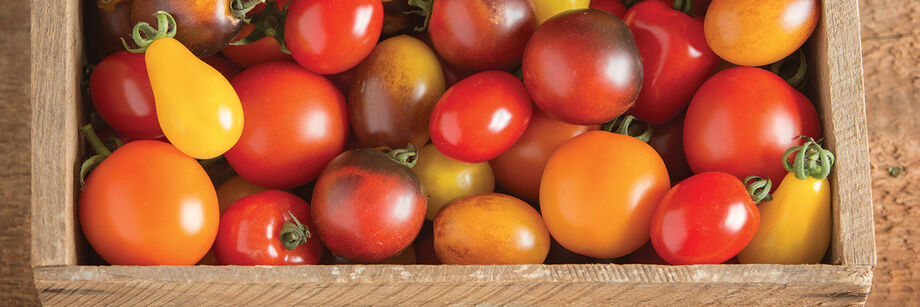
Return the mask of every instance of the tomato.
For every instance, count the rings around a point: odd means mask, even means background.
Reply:
[[[494,178],[492,170],[488,163],[484,162],[476,163],[467,163],[451,159],[439,152],[433,144],[428,144],[419,152],[417,164],[413,169],[419,178],[427,197],[427,219],[433,220],[438,211],[448,202],[459,197],[475,194],[489,193],[494,190]]]
[[[157,11],[166,11],[174,16],[178,24],[178,31],[174,37],[198,57],[207,57],[220,51],[229,44],[240,31],[244,23],[244,13],[235,10],[231,2],[236,0],[198,0],[194,1],[180,0],[131,0],[131,16],[129,25],[134,25],[140,22],[146,22],[152,25],[157,25],[157,20],[152,17]],[[121,34],[130,37],[127,32]]]
[[[522,70],[524,82],[538,107],[550,117],[574,124],[589,125],[606,123],[619,116],[632,106],[642,86],[643,72],[638,50],[628,27],[619,19],[611,15],[597,10],[586,9],[565,12],[550,19],[539,28],[530,39],[524,53]]]
[[[154,96],[147,73],[144,55],[122,51],[109,56],[99,63],[93,71],[89,79],[90,92],[95,109],[104,120],[113,128],[120,133],[132,139],[156,139],[163,136],[157,117]]]
[[[531,0],[535,10],[538,24],[541,24],[552,17],[569,10],[581,9],[588,8],[590,0]]]
[[[202,59],[203,61],[215,69],[228,80],[232,79],[242,71],[242,69],[222,56],[216,54]]]
[[[430,131],[432,142],[440,152],[454,159],[471,163],[485,162],[498,156],[512,146],[525,131],[531,118],[532,106],[528,93],[521,81],[509,73],[500,71],[486,71],[471,76],[459,82],[446,91],[433,110],[430,125]]]
[[[341,153],[326,166],[316,183],[312,198],[312,211],[316,232],[333,254],[355,262],[378,262],[396,255],[408,247],[417,236],[425,219],[426,201],[417,176],[406,166],[380,151],[371,149],[357,149]]]
[[[621,19],[623,19],[627,11],[621,0],[591,0],[590,3],[589,8],[600,10],[607,12]]]
[[[119,148],[94,169],[89,175],[77,207],[81,228],[93,249],[111,265],[193,265],[205,255],[214,241],[218,228],[219,211],[216,193],[207,175],[196,160],[184,154],[168,143],[156,141],[142,140],[129,143]]]
[[[703,21],[692,17],[660,1],[645,1],[635,5],[627,12],[625,20],[632,31],[641,56],[644,74],[641,92],[629,113],[647,122],[654,124],[662,124],[671,120],[685,109],[696,91],[709,76],[716,66],[719,59],[707,44],[703,31]]]
[[[684,120],[683,115],[679,115],[677,118],[666,124],[653,126],[653,133],[648,143],[659,153],[663,160],[669,173],[670,182],[675,184],[683,180],[692,175],[692,172],[686,160],[683,147],[683,130]]]
[[[444,76],[435,53],[420,40],[406,35],[401,35],[382,41],[374,50],[356,69],[349,96],[349,115],[353,130],[361,144],[368,147],[386,146],[392,148],[404,148],[410,143],[420,147],[427,143],[429,137],[428,126],[432,110],[445,89]]]
[[[241,177],[257,185],[272,188],[289,188],[304,184],[315,179],[326,164],[342,151],[348,131],[348,123],[344,98],[335,86],[325,78],[308,71],[293,63],[283,62],[272,62],[258,65],[248,69],[233,79],[232,83],[240,97],[246,117],[243,133],[238,143],[225,154],[227,160]]]
[[[309,207],[306,201],[292,194],[276,190],[269,190],[245,197],[233,203],[221,216],[219,229],[214,246],[215,254],[220,263],[230,265],[279,265],[318,264],[323,251],[320,241],[311,233],[312,229]]]
[[[697,92],[689,106],[684,122],[683,145],[687,161],[694,173],[713,171],[725,172],[741,178],[751,175],[765,176],[777,183],[787,174],[782,163],[782,157],[787,148],[800,144],[799,136],[804,135],[814,138],[821,136],[820,120],[812,103],[778,76],[760,68],[734,67],[718,73],[705,82]]]
[[[525,45],[536,27],[534,10],[529,0],[481,0],[477,1],[461,0],[440,0],[434,1],[429,24],[429,33],[436,50],[448,63],[462,69],[476,71],[495,69],[508,71],[520,66],[521,60]]]
[[[705,24],[705,36],[713,51],[727,61],[743,66],[761,66],[776,62],[790,55],[801,47],[815,29],[821,12],[819,0],[780,0],[770,1],[748,0],[713,0],[706,13]]]
[[[648,240],[649,223],[655,208],[670,186],[667,170],[661,158],[649,145],[633,137],[602,131],[590,131],[576,137],[559,147],[550,157],[544,170],[540,187],[540,205],[543,217],[552,236],[565,248],[582,255],[598,258],[617,258],[633,252]]]
[[[526,203],[516,198],[504,194],[492,193],[462,197],[453,201],[438,213],[433,223],[435,252],[438,258],[446,264],[542,264],[549,252],[550,238],[540,214]]]
[[[223,212],[232,204],[242,198],[254,194],[268,190],[268,189],[251,183],[239,176],[233,176],[222,183],[216,190],[220,211]]]
[[[586,126],[570,124],[550,118],[537,109],[533,111],[532,119],[527,129],[518,141],[510,148],[498,157],[490,161],[497,183],[510,194],[532,203],[536,204],[538,200],[540,182],[546,162],[554,150],[570,139],[587,131],[597,129],[597,126]]]
[[[248,68],[263,63],[277,61],[294,61],[291,56],[282,52],[281,47],[277,40],[267,36],[255,42],[243,45],[229,45],[221,51],[224,57],[241,67]],[[257,27],[251,24],[245,24],[240,33],[233,41],[236,42],[250,35]]]
[[[659,256],[671,264],[716,264],[725,262],[737,254],[750,242],[758,228],[760,217],[759,212],[742,182],[730,174],[718,172],[705,172],[693,176],[674,186],[663,198],[653,216],[650,229],[651,241]]]
[[[318,74],[332,74],[342,72],[355,66],[365,58],[372,50],[380,37],[383,20],[383,8],[380,0],[353,0],[349,1],[331,0],[294,0],[289,6],[285,25],[284,36],[286,44],[298,64]]]

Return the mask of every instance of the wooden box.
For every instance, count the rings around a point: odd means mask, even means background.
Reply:
[[[276,304],[335,305],[345,304],[372,305],[513,304],[520,305],[630,305],[775,305],[860,304],[866,301],[876,263],[861,58],[860,30],[857,0],[823,0],[823,13],[818,27],[807,47],[811,67],[809,96],[818,104],[828,145],[839,157],[831,177],[833,193],[833,233],[827,265],[705,265],[679,266],[598,264],[590,265],[533,265],[443,266],[409,265],[266,266],[249,267],[225,266],[164,267],[86,266],[78,258],[82,246],[74,208],[78,193],[78,167],[83,150],[77,130],[84,117],[80,90],[84,52],[80,0],[33,0],[32,5],[32,92],[32,225],[31,254],[35,285],[42,301],[50,305],[259,305]]]

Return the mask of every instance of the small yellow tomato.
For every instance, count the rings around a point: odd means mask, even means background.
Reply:
[[[574,9],[579,9],[588,8],[590,0],[531,0],[534,6],[535,11],[538,23],[538,25],[541,24],[548,19],[562,12]]]
[[[264,191],[268,190],[268,188],[262,187],[249,182],[239,176],[234,176],[223,182],[217,189],[217,196],[221,213],[223,213],[231,204],[244,197]]]
[[[412,168],[418,176],[428,199],[426,219],[432,220],[440,209],[448,202],[458,197],[475,194],[488,193],[494,191],[494,175],[488,162],[476,163],[466,163],[451,159],[439,152],[433,144],[429,144],[419,152],[417,164]]]

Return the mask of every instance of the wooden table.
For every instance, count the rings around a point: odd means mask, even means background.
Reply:
[[[920,73],[920,0],[864,0],[861,4],[866,99],[871,148],[878,260],[872,292],[869,297],[870,304],[894,305],[915,302],[920,295],[920,191],[916,187],[920,186],[920,122],[917,118],[920,111]],[[30,212],[30,121],[31,108],[29,103],[30,11],[28,5],[14,4],[0,11],[0,32],[5,42],[0,45],[0,305],[38,305],[29,267]],[[892,166],[903,166],[907,169],[900,178],[891,177],[886,169]],[[55,235],[42,233],[37,228],[34,235]]]

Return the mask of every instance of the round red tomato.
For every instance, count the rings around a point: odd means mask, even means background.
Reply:
[[[529,0],[481,0],[477,1],[461,0],[434,0],[429,26],[429,33],[436,50],[448,63],[462,69],[477,71],[493,69],[510,70],[520,66],[521,60],[525,45],[536,27],[536,19],[533,7]]]
[[[690,16],[661,1],[643,1],[630,8],[624,19],[632,31],[642,59],[644,78],[641,92],[629,113],[647,122],[654,124],[662,124],[672,119],[684,110],[696,91],[714,69],[719,59],[707,44],[703,29],[703,21]]]
[[[119,148],[94,169],[87,178],[85,188],[81,194],[78,209],[80,226],[91,246],[108,263],[114,265],[192,265],[198,262],[210,249],[218,230],[219,211],[216,193],[208,176],[196,160],[184,154],[168,143],[156,141],[142,140],[129,143]]]
[[[821,136],[820,120],[812,103],[802,94],[790,86],[781,78],[763,69],[748,67],[735,67],[719,72],[704,83],[691,102],[684,120],[683,145],[687,161],[694,173],[713,171],[726,172],[740,178],[755,175],[768,177],[774,182],[780,182],[787,173],[782,164],[782,158],[786,149],[802,144],[798,136],[805,135],[816,139]]]
[[[695,175],[674,186],[662,199],[652,218],[650,230],[651,241],[659,256],[670,264],[716,264],[725,262],[741,251],[751,240],[755,234],[759,225],[759,211],[741,181],[730,174],[718,172],[708,172]]]
[[[380,0],[294,0],[289,6],[285,24],[284,36],[286,44],[296,62],[307,69],[320,74],[332,74],[342,72],[355,66],[365,58],[372,50],[380,37],[383,20],[383,7]]]
[[[440,152],[454,159],[470,163],[476,163],[488,161],[500,155],[513,145],[525,131],[530,121],[532,110],[532,104],[526,89],[519,79],[509,73],[500,71],[485,71],[462,80],[447,90],[440,98],[432,113],[430,124],[430,133],[432,142]]]
[[[157,118],[153,94],[147,72],[144,55],[122,51],[108,56],[96,66],[90,77],[89,84],[93,105],[102,118],[115,130],[131,139],[156,139],[162,137],[163,133]]]
[[[643,72],[639,54],[630,29],[618,18],[598,10],[584,9],[567,11],[549,19],[539,27],[528,42],[524,53],[522,67],[523,79],[536,105],[549,116],[574,124],[589,125],[606,123],[621,115],[632,106],[642,86]]]
[[[228,265],[277,265],[318,264],[323,251],[320,241],[312,232],[312,225],[309,206],[306,201],[292,194],[276,190],[269,190],[245,197],[235,202],[221,215],[219,228],[214,246],[215,254],[220,263]]]
[[[352,262],[367,263],[379,262],[398,254],[408,247],[417,236],[425,219],[426,207],[426,197],[422,191],[418,178],[412,170],[382,152],[372,149],[358,149],[343,152],[328,164],[317,181],[312,194],[312,213],[316,232],[331,252]]]
[[[589,8],[601,10],[609,13],[619,18],[623,19],[625,15],[627,10],[620,0],[591,0]]]
[[[343,95],[333,84],[323,77],[310,72],[293,63],[283,62],[273,62],[258,65],[246,70],[230,82],[239,96],[245,114],[243,131],[238,143],[225,154],[226,159],[241,177],[257,185],[272,188],[288,188],[304,184],[315,179],[326,164],[343,150],[348,130],[347,114]]]

